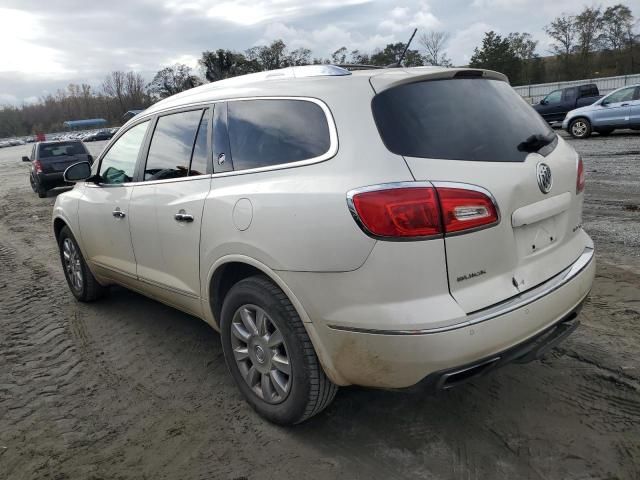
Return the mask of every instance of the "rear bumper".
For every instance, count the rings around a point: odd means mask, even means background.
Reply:
[[[580,323],[577,318],[582,306],[583,301],[576,309],[557,322],[525,341],[506,350],[461,366],[431,373],[420,382],[413,387],[434,391],[450,389],[465,383],[470,380],[482,376],[510,363],[527,363],[541,358],[550,350],[561,342],[577,329]]]
[[[464,377],[492,369],[511,361],[536,358],[545,351],[544,344],[552,346],[566,336],[557,332],[567,333],[567,320],[574,321],[580,306],[590,291],[595,273],[595,264],[592,248],[588,247],[572,265],[542,285],[499,304],[468,315],[445,327],[416,330],[378,330],[343,327],[315,321],[307,326],[328,375],[337,383],[386,388],[406,388],[423,381],[441,389],[445,383],[452,385]],[[423,315],[436,314],[425,309]],[[395,315],[401,317],[405,312],[399,311]],[[548,335],[553,330],[558,334]]]
[[[54,173],[38,173],[37,177],[40,184],[49,187],[57,186],[62,185],[66,185],[66,182],[64,181],[63,172],[56,172]]]

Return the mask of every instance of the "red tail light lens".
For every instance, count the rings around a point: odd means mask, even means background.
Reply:
[[[488,226],[498,222],[499,218],[497,210],[492,199],[487,195],[479,191],[462,188],[450,188],[437,186],[437,190],[439,197],[443,221],[446,233],[453,233]]]
[[[413,187],[409,188],[395,188],[367,191],[351,195],[352,205],[356,212],[356,218],[370,234],[380,237],[405,238],[426,237],[441,234],[440,214],[435,189],[431,187]]]
[[[449,187],[444,183],[436,184],[435,188],[425,182],[416,186],[406,183],[394,187],[383,185],[354,190],[348,194],[348,203],[354,217],[366,233],[372,236],[387,239],[417,239],[461,232],[494,225],[500,221],[497,208],[489,194],[485,194],[476,187]]]
[[[576,190],[576,194],[579,194],[584,191],[586,181],[584,167],[583,162],[581,157],[578,158],[577,173]]]
[[[32,163],[34,163],[34,167],[37,173],[42,173],[42,165],[40,161],[38,160],[36,160]]]

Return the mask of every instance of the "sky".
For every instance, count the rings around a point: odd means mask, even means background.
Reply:
[[[369,52],[393,42],[408,40],[413,28],[423,32],[438,30],[450,33],[446,52],[456,65],[465,65],[486,31],[493,30],[501,34],[517,31],[530,33],[539,41],[538,54],[549,54],[549,41],[542,28],[562,12],[577,13],[586,3],[573,0],[413,0],[396,1],[374,0],[0,0],[0,105],[29,103],[70,83],[87,83],[98,89],[106,73],[115,70],[138,71],[149,81],[161,67],[179,62],[195,67],[202,51],[222,48],[242,51],[256,45],[266,44],[280,38],[291,48],[305,47],[311,49],[315,57],[326,57],[342,46]],[[640,0],[622,0],[640,17]],[[621,0],[598,0],[598,4],[606,7]]]

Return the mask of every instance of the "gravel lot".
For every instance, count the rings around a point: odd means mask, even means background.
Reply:
[[[356,388],[341,389],[331,407],[323,414],[296,428],[284,429],[265,423],[244,403],[224,365],[219,337],[203,322],[123,289],[115,289],[106,300],[90,305],[78,304],[67,289],[50,229],[50,218],[55,192],[41,200],[29,189],[27,167],[19,159],[31,146],[0,149],[0,479],[118,479],[122,478],[175,479],[341,478],[384,479],[640,479],[640,132],[617,132],[611,136],[571,142],[584,158],[588,177],[584,224],[598,246],[598,275],[590,298],[583,311],[581,328],[542,361],[524,365],[513,365],[455,390],[431,396],[418,393],[374,391]],[[102,142],[88,145],[95,154],[104,146]]]

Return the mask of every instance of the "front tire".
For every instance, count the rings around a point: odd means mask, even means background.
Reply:
[[[79,247],[74,237],[69,228],[66,226],[62,228],[58,237],[58,241],[60,256],[66,280],[71,291],[78,301],[85,302],[92,302],[102,297],[108,289],[99,284],[89,269],[83,257]]]
[[[575,138],[579,139],[583,139],[587,138],[591,135],[592,131],[592,127],[590,121],[585,118],[577,118],[570,123],[569,128],[569,133]]]
[[[305,328],[295,309],[285,294],[266,277],[260,275],[243,279],[231,288],[224,300],[221,316],[222,345],[226,363],[239,388],[247,401],[261,416],[276,424],[289,425],[300,423],[320,412],[330,404],[337,391],[337,386],[327,378],[319,362]]]

